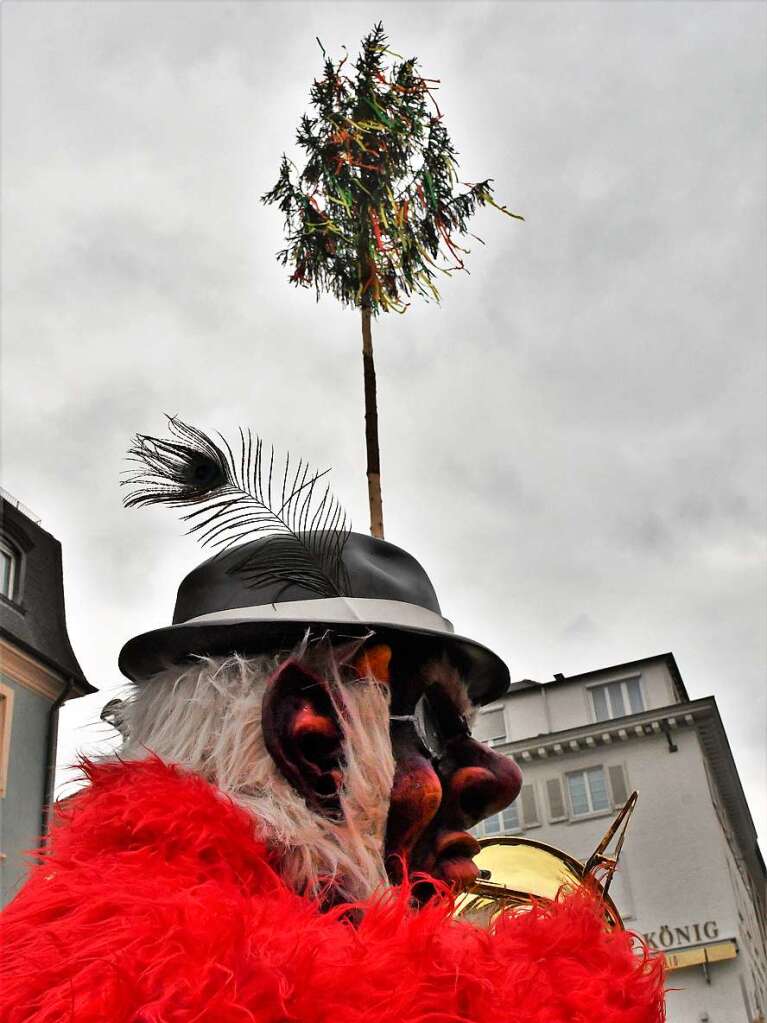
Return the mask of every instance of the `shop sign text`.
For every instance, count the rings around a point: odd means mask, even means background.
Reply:
[[[643,934],[644,941],[651,949],[664,950],[677,946],[696,944],[715,939],[719,936],[719,930],[718,923],[712,919],[701,923],[693,923],[682,926],[671,926],[665,923],[657,930]]]

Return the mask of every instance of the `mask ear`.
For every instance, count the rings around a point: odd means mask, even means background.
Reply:
[[[342,742],[343,732],[326,683],[300,666],[297,661],[289,660],[280,667],[268,683],[262,705],[262,726],[265,745],[284,777],[313,809],[328,817],[341,815],[339,796],[344,770]]]

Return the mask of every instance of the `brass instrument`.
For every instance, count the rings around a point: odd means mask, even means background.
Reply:
[[[574,889],[587,886],[598,893],[603,905],[606,926],[611,929],[624,927],[617,908],[608,893],[624,841],[626,828],[639,794],[634,791],[589,858],[583,863],[563,851],[537,841],[520,837],[500,837],[480,840],[481,850],[474,859],[482,874],[473,886],[457,903],[456,915],[482,926],[489,926],[499,913],[511,907],[530,906],[534,900],[553,901],[562,887]],[[608,855],[607,848],[618,835],[613,853]]]

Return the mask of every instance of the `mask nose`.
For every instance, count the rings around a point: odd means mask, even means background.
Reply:
[[[482,819],[503,809],[518,796],[522,782],[522,774],[516,763],[510,758],[500,754],[473,739],[465,739],[459,764],[448,781],[453,804],[459,808],[467,826],[472,826]]]

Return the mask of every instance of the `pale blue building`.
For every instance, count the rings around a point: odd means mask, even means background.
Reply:
[[[85,677],[71,646],[66,627],[61,544],[40,526],[39,521],[6,493],[0,495],[0,906],[11,900],[22,883],[31,861],[30,850],[35,850],[47,825],[47,808],[52,800],[59,707],[67,700],[95,692]]]

